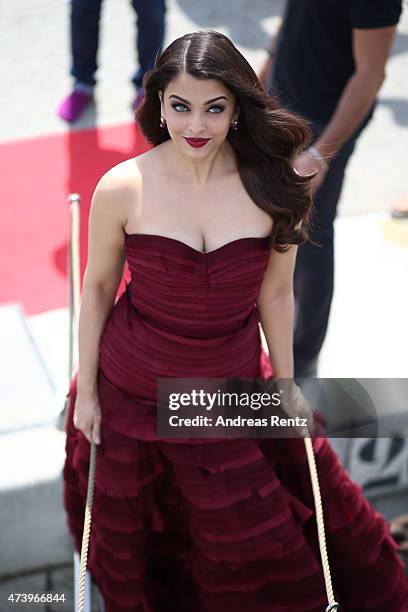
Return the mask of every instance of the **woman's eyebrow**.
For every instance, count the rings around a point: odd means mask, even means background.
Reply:
[[[213,98],[204,103],[205,104],[209,104],[214,102],[218,100],[224,99],[224,100],[228,101],[227,97],[222,95],[215,98]],[[169,96],[169,99],[174,98],[176,98],[187,104],[191,104],[190,102],[177,95],[172,94],[172,95]]]

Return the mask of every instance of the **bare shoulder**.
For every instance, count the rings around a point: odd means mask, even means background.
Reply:
[[[166,147],[166,143],[163,143],[135,157],[126,160],[116,165],[103,175],[98,184],[98,189],[102,189],[105,192],[114,194],[126,198],[131,197],[134,205],[134,197],[140,198],[142,190],[143,179],[147,174],[152,173],[157,174],[163,164],[164,154]]]
[[[102,176],[97,185],[95,192],[108,197],[108,199],[118,198],[122,198],[126,199],[136,194],[140,188],[142,183],[141,175],[136,158],[131,158],[120,163],[110,169]]]
[[[131,158],[120,163],[110,169],[102,176],[97,185],[94,192],[92,202],[91,213],[99,211],[104,216],[109,217],[114,224],[120,224],[123,228],[127,220],[130,209],[134,211],[138,207],[138,203],[141,199],[142,179],[136,158]]]
[[[162,148],[165,147],[165,142],[137,156],[124,161],[116,165],[103,175],[96,188],[91,208],[100,210],[102,216],[106,218],[110,225],[116,227],[120,225],[122,234],[132,228],[137,228],[141,217],[145,198],[146,183],[158,185],[160,181],[161,170],[164,166]]]

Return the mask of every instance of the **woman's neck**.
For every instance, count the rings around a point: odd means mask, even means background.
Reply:
[[[234,150],[228,141],[224,141],[220,148],[202,159],[192,159],[182,153],[178,145],[171,140],[166,142],[166,146],[164,150],[166,161],[172,175],[178,177],[180,180],[187,181],[193,186],[200,187],[204,187],[213,181],[226,175],[236,170],[236,159]]]

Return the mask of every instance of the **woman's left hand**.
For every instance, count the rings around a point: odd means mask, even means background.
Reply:
[[[298,432],[301,436],[312,435],[315,433],[315,425],[313,415],[313,409],[309,402],[304,395],[299,387],[293,382],[287,402],[283,401],[283,406],[285,411],[289,417],[298,417],[306,422],[306,426],[300,426],[296,428]]]
[[[294,428],[301,437],[313,435],[316,431],[316,427],[314,419],[314,412],[312,407],[299,386],[295,383],[293,379],[272,379],[273,388],[279,390],[280,400],[280,408],[287,417],[294,419],[298,418],[302,420]]]

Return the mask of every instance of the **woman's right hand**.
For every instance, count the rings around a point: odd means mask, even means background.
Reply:
[[[90,443],[95,442],[96,444],[100,444],[101,413],[98,398],[94,396],[85,395],[78,392],[76,397],[73,418],[73,423],[76,428],[82,432]]]

